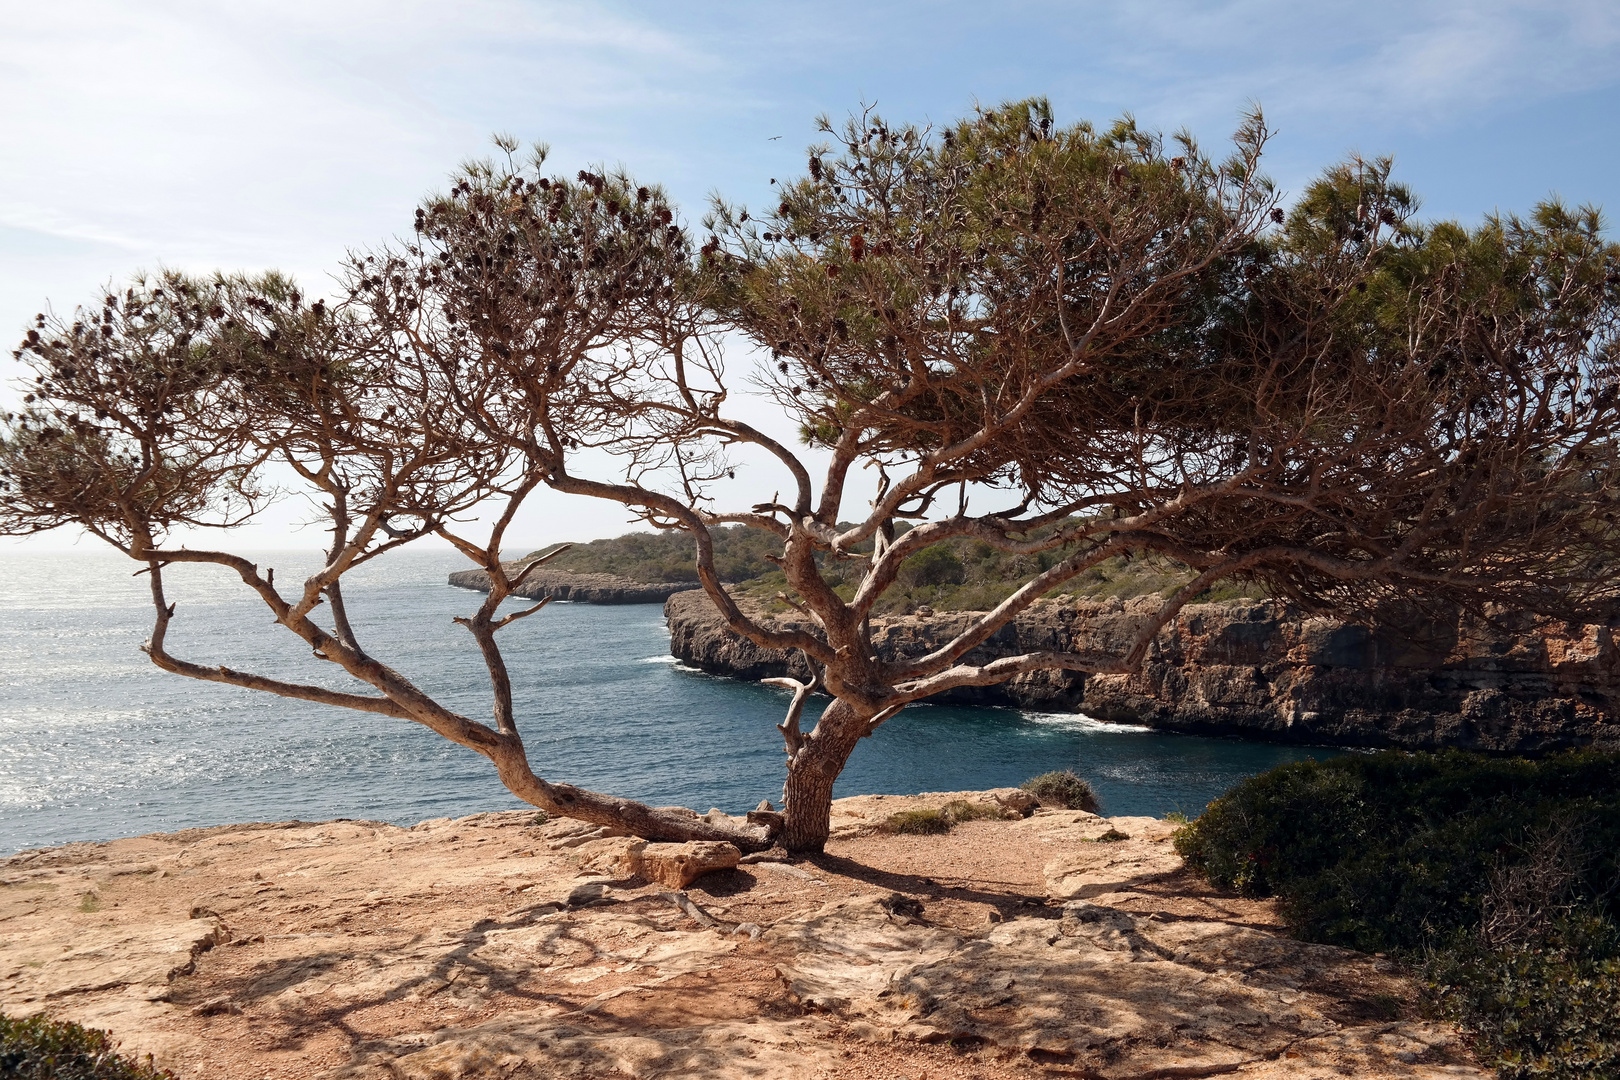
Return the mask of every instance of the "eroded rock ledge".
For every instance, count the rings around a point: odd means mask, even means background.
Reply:
[[[1620,749],[1620,656],[1611,627],[1562,625],[1526,617],[1506,631],[1463,621],[1419,645],[1328,618],[1307,616],[1285,604],[1268,601],[1189,606],[1158,638],[1142,671],[1135,676],[1090,676],[1069,672],[1033,673],[999,686],[954,691],[943,700],[1085,713],[1095,718],[1187,732],[1317,744],[1418,749],[1451,746],[1499,752],[1532,753],[1581,746]],[[974,663],[1033,650],[1070,649],[1120,652],[1148,606],[1115,600],[1105,603],[1043,601],[967,656]],[[701,592],[673,594],[665,605],[674,656],[707,672],[751,680],[787,674],[803,659],[758,647],[728,631]],[[876,651],[885,658],[922,655],[953,637],[974,616],[962,612],[874,619]]]
[[[557,600],[606,605],[662,603],[675,593],[694,588],[691,583],[645,583],[610,574],[574,573],[559,571],[536,570],[516,591],[516,595],[533,599],[551,598]],[[487,572],[480,570],[465,570],[449,574],[449,584],[486,593],[490,589]]]
[[[0,1010],[49,1013],[110,1029],[129,1052],[154,1054],[186,1080],[505,1080],[546,1077],[866,1080],[897,1076],[1135,1080],[1228,1075],[1249,1080],[1485,1078],[1450,1028],[1422,1020],[1413,981],[1387,960],[1287,938],[1271,903],[1218,893],[1180,867],[1166,822],[1055,810],[966,823],[944,837],[893,836],[876,827],[892,813],[995,792],[840,799],[827,855],[798,862],[759,862],[704,875],[682,892],[600,870],[618,841],[520,810],[402,827],[359,821],[227,827],[28,852],[0,862]]]

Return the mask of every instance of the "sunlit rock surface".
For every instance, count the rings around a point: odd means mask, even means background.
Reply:
[[[1272,905],[1216,892],[1179,866],[1165,821],[1041,809],[1024,818],[988,792],[840,800],[827,853],[813,861],[761,862],[707,872],[678,893],[629,871],[661,847],[520,810],[400,827],[362,821],[227,827],[27,852],[0,863],[0,1008],[13,1015],[42,1011],[111,1029],[129,1051],[152,1054],[186,1078],[308,1078],[711,1077],[728,1078],[918,1076],[959,1077],[1481,1077],[1452,1031],[1421,1020],[1412,981],[1384,959],[1294,941],[1281,933]],[[890,814],[958,799],[1007,811],[934,837],[893,836],[880,827]]]

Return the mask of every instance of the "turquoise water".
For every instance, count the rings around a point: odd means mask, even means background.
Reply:
[[[92,551],[0,556],[0,854],[41,845],[252,820],[367,818],[401,823],[521,805],[500,786],[486,760],[412,724],[194,681],[160,672],[137,649],[149,630],[150,593],[130,561]],[[672,661],[660,607],[555,604],[502,632],[517,693],[518,717],[534,767],[541,775],[651,802],[740,811],[779,794],[785,770],[777,723],[789,696],[785,691],[704,675]],[[906,710],[860,746],[838,784],[837,795],[973,789],[1014,784],[1048,769],[1071,768],[1092,781],[1110,814],[1194,813],[1238,779],[1281,763],[1337,751],[1163,734],[1072,716],[983,708],[916,706]],[[353,620],[366,648],[453,707],[481,719],[489,714],[488,694],[474,641],[450,620],[477,607],[477,595],[445,585],[445,574],[466,565],[450,555],[406,553],[360,573],[345,589]],[[232,575],[204,567],[170,567],[167,580],[178,611],[170,633],[170,652],[191,660],[352,688],[340,671],[316,661],[286,632],[274,633],[267,614]],[[288,583],[313,564],[305,553],[254,554]]]

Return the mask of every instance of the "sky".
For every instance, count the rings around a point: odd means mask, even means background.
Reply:
[[[892,121],[945,122],[983,105],[1037,94],[1051,99],[1060,122],[1130,114],[1165,133],[1186,126],[1213,150],[1256,102],[1277,132],[1266,166],[1287,196],[1345,153],[1391,154],[1429,216],[1473,223],[1492,210],[1523,211],[1550,194],[1620,212],[1620,5],[1611,0],[1306,3],[1291,0],[942,3],[559,3],[524,0],[425,3],[414,0],[212,0],[0,0],[0,335],[18,336],[47,301],[61,312],[98,297],[103,283],[162,266],[194,271],[284,269],[319,296],[343,252],[408,232],[415,204],[460,161],[489,152],[493,132],[548,143],[559,172],[604,163],[662,183],[693,223],[714,193],[755,205],[769,199],[768,180],[801,172],[816,119],[874,105]],[[627,528],[622,510],[548,494],[521,518],[513,547],[618,534]],[[308,507],[289,501],[234,538],[240,548],[316,547],[321,535],[298,526]],[[79,540],[62,532],[0,543],[0,551],[62,549]],[[7,349],[0,356],[0,405],[16,404],[19,372]],[[738,485],[766,496],[780,482],[754,469]]]

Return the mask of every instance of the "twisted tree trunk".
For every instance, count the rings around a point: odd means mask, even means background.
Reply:
[[[776,841],[791,851],[815,853],[823,850],[830,831],[830,806],[834,784],[859,740],[869,734],[871,717],[863,714],[845,700],[835,698],[822,715],[814,730],[803,738],[802,745],[789,759],[788,775],[784,788],[784,825]]]

